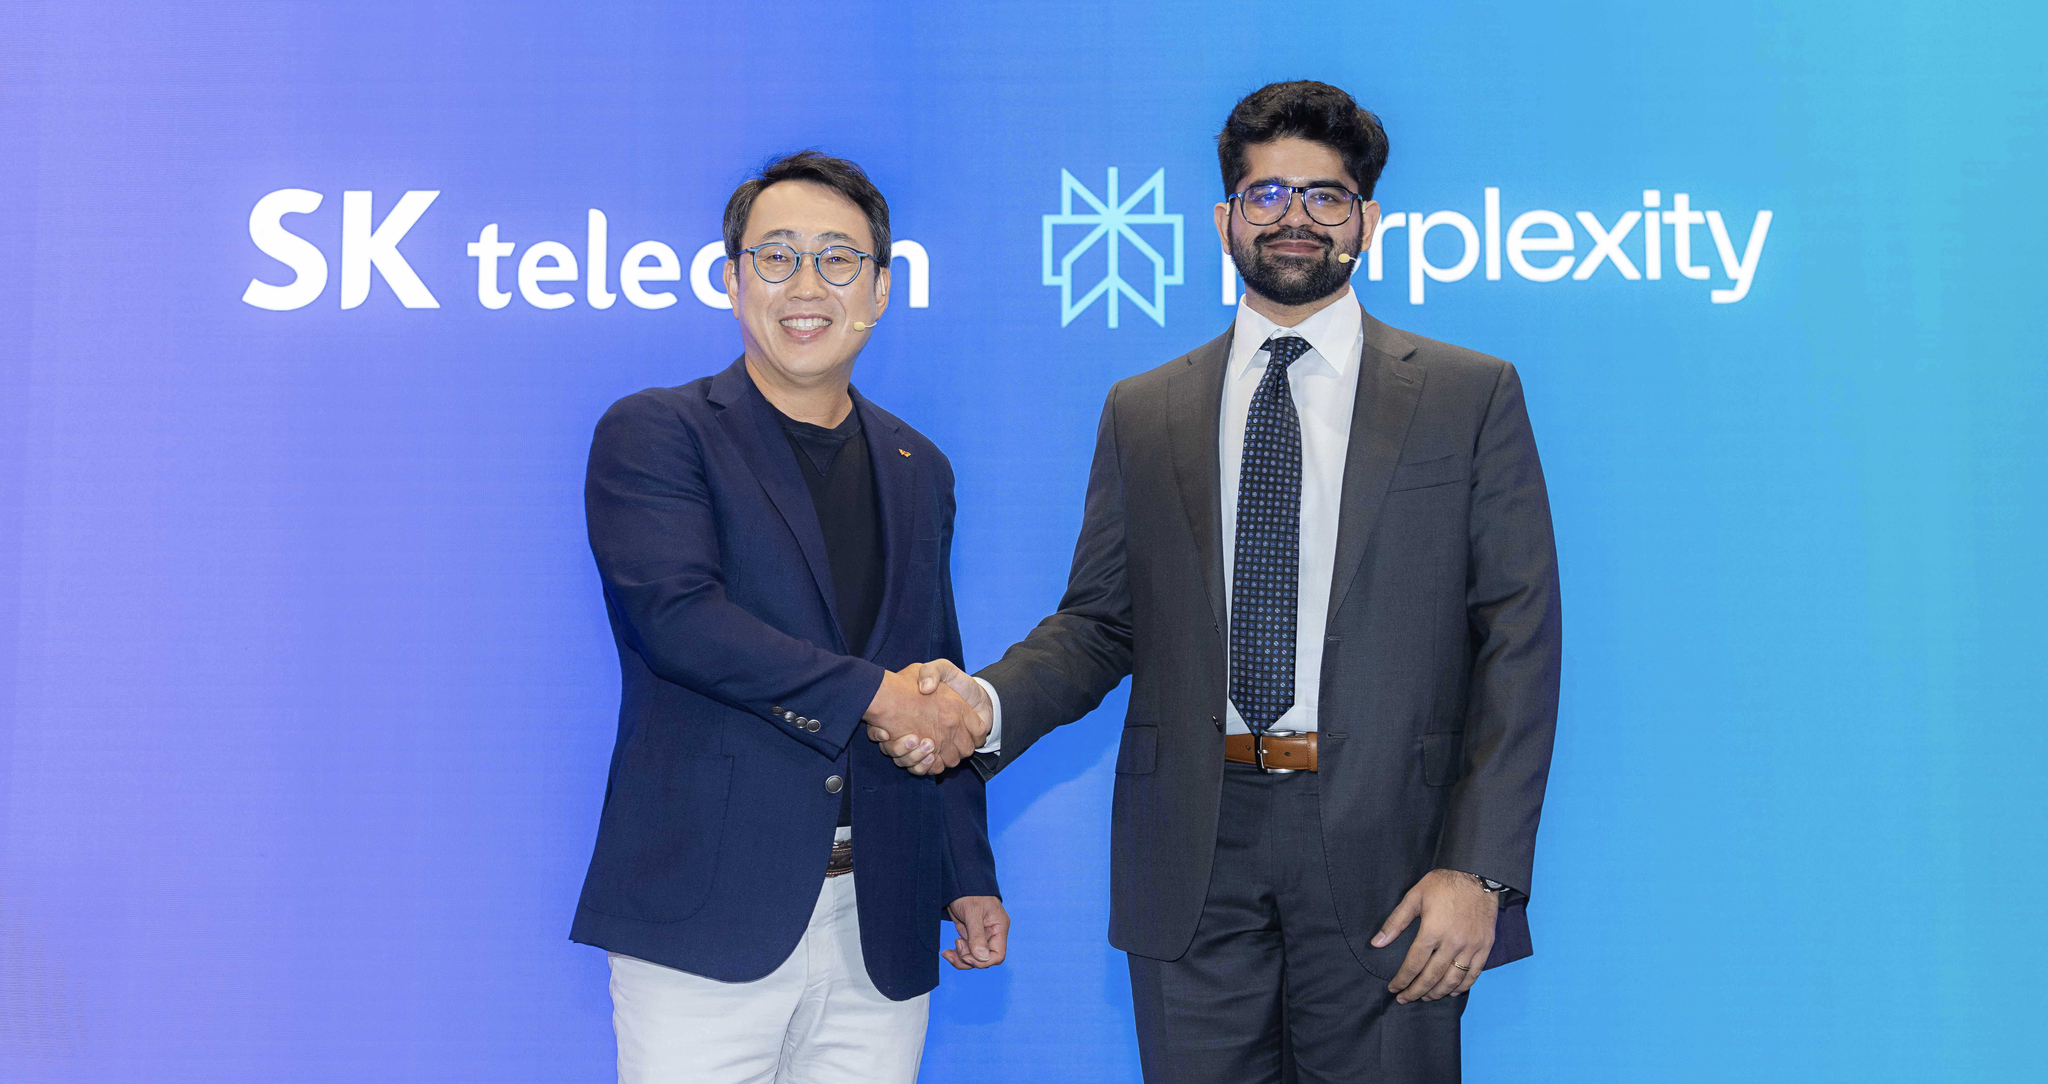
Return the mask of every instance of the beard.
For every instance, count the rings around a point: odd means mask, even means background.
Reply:
[[[1356,266],[1357,248],[1349,250],[1355,261],[1349,265],[1336,262],[1337,248],[1329,237],[1303,227],[1281,227],[1245,240],[1233,235],[1231,244],[1233,260],[1247,288],[1279,305],[1298,306],[1331,296],[1346,288],[1352,271]],[[1307,240],[1319,243],[1324,250],[1319,257],[1277,256],[1266,251],[1263,244],[1281,240]]]

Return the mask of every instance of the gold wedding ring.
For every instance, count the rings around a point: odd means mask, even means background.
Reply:
[[[1452,965],[1460,970],[1469,972],[1471,969],[1468,965],[1454,961],[1453,960]]]

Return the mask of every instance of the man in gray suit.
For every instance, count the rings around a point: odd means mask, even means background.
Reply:
[[[1128,953],[1144,1075],[1151,1082],[1457,1081],[1463,997],[1483,969],[1530,954],[1525,906],[1555,727],[1561,651],[1559,588],[1546,491],[1517,373],[1507,362],[1387,327],[1361,309],[1348,280],[1380,219],[1372,194],[1388,149],[1379,121],[1336,87],[1300,81],[1264,87],[1237,104],[1218,139],[1225,194],[1215,222],[1247,286],[1233,327],[1192,353],[1115,385],[1104,409],[1069,586],[1059,610],[972,680],[942,659],[922,671],[924,690],[944,682],[980,708],[1000,732],[991,771],[1013,760],[1052,728],[1085,716],[1127,673],[1135,679],[1115,770],[1111,942]],[[897,762],[922,772],[924,747],[909,738],[884,745]]]

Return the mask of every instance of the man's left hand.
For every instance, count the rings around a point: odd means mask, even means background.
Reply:
[[[948,908],[956,927],[956,946],[943,951],[942,956],[957,969],[964,970],[993,967],[1004,962],[1010,919],[1000,899],[994,896],[966,896],[955,900]]]
[[[1500,906],[1495,894],[1487,892],[1477,876],[1456,870],[1440,869],[1430,871],[1407,893],[1372,940],[1374,947],[1383,947],[1395,940],[1419,915],[1421,922],[1417,937],[1388,988],[1402,1005],[1415,1000],[1433,1001],[1443,997],[1464,995],[1477,979],[1492,947]]]

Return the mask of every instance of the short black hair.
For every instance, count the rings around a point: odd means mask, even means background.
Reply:
[[[873,256],[884,269],[891,261],[891,238],[888,207],[883,196],[860,166],[849,160],[826,155],[812,148],[774,159],[736,189],[729,200],[722,220],[727,259],[736,261],[743,247],[742,239],[753,205],[761,192],[772,185],[788,181],[805,181],[825,186],[847,197],[866,217],[873,239]]]
[[[1325,145],[1338,153],[1365,198],[1370,200],[1388,157],[1389,142],[1377,115],[1359,106],[1344,90],[1313,80],[1272,83],[1247,95],[1234,106],[1217,140],[1219,161],[1225,193],[1234,191],[1246,172],[1247,147],[1292,137]]]

